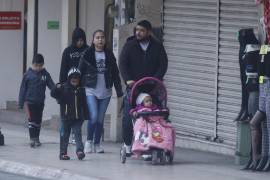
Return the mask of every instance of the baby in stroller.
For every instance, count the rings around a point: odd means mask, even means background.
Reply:
[[[130,114],[134,117],[136,118],[137,117],[139,112],[147,112],[160,111],[160,110],[157,105],[153,104],[152,98],[150,94],[144,93],[140,93],[136,100],[136,106],[137,104],[136,108],[131,109]],[[164,111],[166,110],[168,109],[164,109]]]
[[[168,108],[166,106],[166,90],[162,82],[154,78],[145,78],[136,83],[132,89],[131,94],[130,104],[132,105],[133,109],[130,110],[130,114],[133,118],[133,122],[134,126],[133,128],[134,134],[132,149],[133,157],[137,158],[141,157],[146,158],[152,160],[152,164],[159,164],[172,163],[174,154],[175,136],[175,132],[171,124],[167,119],[169,114]],[[145,89],[146,85],[152,88]],[[123,163],[125,162],[125,157]]]

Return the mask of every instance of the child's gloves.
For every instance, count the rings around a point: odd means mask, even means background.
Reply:
[[[135,110],[132,114],[133,117],[136,118],[138,117],[138,114]]]

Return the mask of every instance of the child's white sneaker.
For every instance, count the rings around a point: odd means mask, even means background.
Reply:
[[[71,139],[71,144],[76,145],[75,136],[74,132],[73,134],[72,132]]]
[[[89,140],[88,140],[85,142],[84,153],[92,153],[93,151],[93,142]]]
[[[99,145],[101,144],[95,144],[94,147],[94,152],[99,153],[104,153],[104,149]]]

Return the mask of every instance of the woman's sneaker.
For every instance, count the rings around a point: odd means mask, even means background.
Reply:
[[[95,144],[94,147],[94,152],[97,153],[104,153],[104,149],[99,145],[101,144]]]
[[[30,146],[31,148],[35,148],[35,140],[34,139],[30,139]]]
[[[70,160],[70,157],[66,154],[60,154],[59,157],[60,160]]]
[[[85,158],[85,153],[81,151],[80,151],[76,153],[79,160],[81,160]]]
[[[90,153],[94,152],[93,146],[93,142],[89,140],[88,140],[85,142],[84,153]]]

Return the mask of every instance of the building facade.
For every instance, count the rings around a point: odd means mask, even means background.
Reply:
[[[106,30],[114,35],[112,47],[117,57],[127,37],[132,34],[133,26],[141,19],[149,19],[155,28],[163,29],[163,39],[169,60],[169,67],[164,81],[168,91],[168,104],[171,113],[170,118],[176,129],[178,146],[198,149],[233,155],[235,151],[237,139],[237,129],[234,120],[240,111],[241,103],[241,88],[239,64],[239,44],[237,38],[237,32],[242,28],[253,28],[257,32],[259,12],[253,0],[138,0],[134,1],[130,0],[82,0],[78,2],[74,0],[0,0],[0,11],[21,11],[21,28],[16,30],[0,30],[0,52],[1,56],[0,63],[0,81],[1,85],[0,92],[0,108],[5,110],[7,101],[17,101],[20,82],[25,69],[30,66],[34,51],[41,53],[45,56],[45,65],[55,81],[58,81],[62,51],[70,43],[72,30],[78,25],[86,31],[88,44],[90,44],[94,30],[107,28],[108,24],[105,17],[112,15],[115,19],[114,31],[110,27]],[[108,124],[106,131],[110,140],[121,140],[121,123],[119,110],[121,103],[114,95],[107,112]],[[44,115],[44,119],[50,119],[59,112],[58,106],[53,99],[47,97]],[[116,10],[115,14],[111,11]]]

